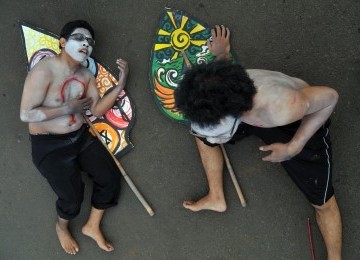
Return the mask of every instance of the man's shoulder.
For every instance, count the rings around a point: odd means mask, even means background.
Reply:
[[[269,70],[259,69],[251,69],[246,71],[248,72],[250,78],[254,81],[255,86],[257,89],[262,86],[268,87],[283,88],[298,89],[309,86],[309,84],[303,80],[299,78],[291,76],[288,75],[282,72]]]
[[[29,75],[33,76],[40,76],[42,77],[47,76],[52,76],[53,74],[53,69],[55,66],[55,57],[47,57],[40,61],[29,71]]]
[[[281,72],[272,70],[260,69],[247,69],[246,71],[249,75],[251,77],[282,77],[286,76],[287,77],[291,77]]]

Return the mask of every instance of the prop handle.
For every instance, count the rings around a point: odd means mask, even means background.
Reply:
[[[222,143],[220,146],[226,163],[228,170],[234,185],[241,203],[242,207],[246,207],[246,201],[240,187],[235,175],[231,164],[229,159],[227,155],[227,153]]]
[[[103,141],[99,133],[87,116],[83,114],[83,116],[85,120],[92,130],[93,132],[106,149],[109,153],[113,159],[118,168],[133,192],[144,207],[150,216],[153,216],[154,214],[153,210],[136,187],[130,178],[127,174],[117,158],[115,157],[108,147]]]
[[[310,218],[308,218],[307,221],[307,229],[309,238],[309,242],[311,253],[312,260],[316,260],[314,249],[313,242],[312,233],[311,229]]]

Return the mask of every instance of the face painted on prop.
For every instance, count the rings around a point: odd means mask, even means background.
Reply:
[[[76,28],[71,34],[65,44],[65,51],[75,60],[79,62],[83,62],[90,56],[93,49],[92,44],[93,46],[94,40],[93,42],[91,34],[87,29],[83,28]],[[91,44],[91,46],[89,43],[90,40]]]

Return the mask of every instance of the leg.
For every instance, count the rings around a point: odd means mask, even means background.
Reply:
[[[58,218],[56,224],[56,232],[61,245],[67,254],[75,254],[80,250],[78,245],[72,236],[68,228],[69,220],[74,218],[79,213],[83,197],[84,185],[81,179],[81,175],[76,164],[74,159],[70,155],[72,152],[71,148],[51,153],[45,158],[41,164],[37,166],[41,173],[46,179],[58,197],[56,204],[56,209],[58,214]]]
[[[328,256],[328,260],[340,260],[341,258],[342,231],[342,228],[340,212],[336,201],[335,196],[332,196],[324,205],[320,206],[313,205],[315,209],[317,222],[325,243],[327,250]]]
[[[220,212],[224,212],[226,209],[226,203],[223,190],[223,167],[224,161],[220,146],[211,147],[205,144],[199,139],[195,138],[205,172],[207,177],[209,188],[209,193],[205,196],[196,202],[192,201],[184,201],[183,204],[184,207],[193,211],[207,210],[211,210]]]
[[[106,241],[100,228],[100,224],[104,213],[104,210],[98,209],[92,207],[90,214],[90,216],[86,224],[83,226],[82,231],[83,234],[90,237],[96,241],[99,247],[105,251],[109,252],[114,250],[114,247],[110,243]]]
[[[87,235],[95,240],[100,248],[109,252],[114,250],[113,245],[106,241],[101,230],[100,225],[105,209],[117,205],[120,188],[120,179],[121,175],[112,158],[99,141],[95,140],[86,150],[82,152],[78,159],[80,165],[82,169],[89,174],[93,181],[92,207],[89,219],[82,229],[83,234]]]
[[[62,246],[66,253],[74,255],[78,252],[79,252],[79,247],[77,243],[73,238],[68,228],[69,220],[62,219],[59,216],[56,225],[56,232],[59,240]]]

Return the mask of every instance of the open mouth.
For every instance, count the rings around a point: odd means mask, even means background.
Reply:
[[[86,56],[88,52],[87,49],[80,49],[79,52],[85,54]]]

